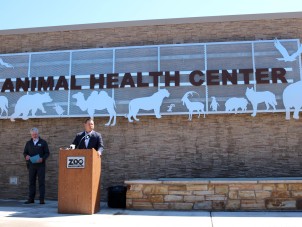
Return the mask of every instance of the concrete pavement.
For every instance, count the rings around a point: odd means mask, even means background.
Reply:
[[[90,227],[94,226],[131,227],[139,226],[150,227],[159,227],[163,226],[168,227],[172,226],[177,227],[183,226],[188,227],[192,226],[209,227],[240,227],[244,226],[269,227],[302,227],[302,212],[216,212],[188,211],[138,211],[108,208],[105,203],[101,203],[101,211],[95,214],[89,215],[57,214],[57,201],[46,201],[46,205],[41,205],[37,203],[28,205],[23,205],[24,201],[8,200],[0,200],[0,227],[18,227],[23,226],[38,227],[62,227],[71,226],[76,227],[81,226]]]

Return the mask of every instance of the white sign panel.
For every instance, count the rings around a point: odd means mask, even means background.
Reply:
[[[81,157],[77,156],[73,157],[74,156],[68,156],[67,159],[67,168],[85,168],[85,157]]]
[[[111,126],[118,124],[117,116],[125,117],[130,122],[139,121],[139,115],[151,115],[159,119],[164,115],[187,115],[189,120],[193,120],[193,114],[202,115],[201,121],[209,114],[228,114],[249,113],[253,117],[262,112],[285,112],[286,119],[291,119],[290,111],[294,111],[293,118],[298,119],[301,106],[301,58],[302,46],[299,39],[293,39],[281,40],[267,40],[232,42],[200,43],[109,48],[12,54],[0,54],[0,119],[10,119],[13,123],[16,119],[43,118],[79,117],[108,117],[108,122],[104,125]]]

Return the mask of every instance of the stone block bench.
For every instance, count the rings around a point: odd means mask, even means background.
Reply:
[[[302,210],[302,178],[161,178],[157,180],[128,180],[124,182],[127,186],[126,205],[126,209],[149,210],[199,210],[216,211],[231,210],[235,211],[262,210]]]

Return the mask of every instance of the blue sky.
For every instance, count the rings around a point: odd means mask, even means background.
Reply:
[[[80,24],[124,21],[143,20],[173,18],[196,17],[211,16],[249,14],[285,12],[302,12],[302,7],[301,0],[211,0],[207,1],[201,0],[0,0],[1,5],[0,12],[0,30],[37,27]]]

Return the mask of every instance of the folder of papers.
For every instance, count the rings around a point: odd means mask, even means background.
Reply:
[[[37,162],[40,158],[40,156],[39,155],[35,155],[35,156],[30,157],[30,161],[33,163],[37,163]]]

